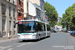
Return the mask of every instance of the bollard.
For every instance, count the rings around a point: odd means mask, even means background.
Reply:
[[[10,39],[10,36],[8,32],[8,39]]]

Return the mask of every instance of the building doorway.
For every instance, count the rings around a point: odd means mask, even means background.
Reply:
[[[6,17],[2,17],[2,36],[4,37],[6,34]]]

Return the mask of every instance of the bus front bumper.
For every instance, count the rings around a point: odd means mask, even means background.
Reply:
[[[20,41],[25,40],[34,40],[39,39],[35,37],[37,36],[33,36],[31,37],[18,37],[19,42]]]

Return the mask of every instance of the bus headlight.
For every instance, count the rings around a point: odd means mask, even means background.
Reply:
[[[20,37],[20,35],[17,36]]]

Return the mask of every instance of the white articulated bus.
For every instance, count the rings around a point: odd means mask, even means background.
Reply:
[[[18,21],[18,39],[19,41],[26,40],[37,40],[51,35],[50,29],[50,25],[45,23],[46,22],[43,22],[35,20],[24,20],[22,21]]]

